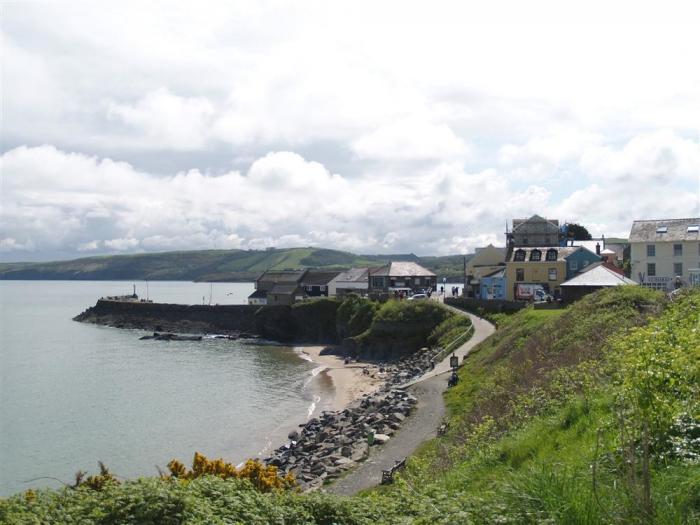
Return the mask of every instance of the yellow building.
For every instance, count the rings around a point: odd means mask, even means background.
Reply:
[[[531,284],[539,284],[550,294],[557,296],[561,293],[560,284],[567,280],[567,257],[580,250],[580,247],[558,247],[549,246],[545,247],[523,247],[515,248],[506,264],[506,300],[516,300],[518,285]]]
[[[505,263],[505,248],[495,247],[490,244],[483,248],[478,248],[466,265],[465,270],[465,295],[472,297],[478,297],[480,294],[480,282],[481,278],[494,272],[504,267]]]

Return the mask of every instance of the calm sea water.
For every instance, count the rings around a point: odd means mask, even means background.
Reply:
[[[131,293],[132,283],[95,281],[0,281],[0,495],[8,495],[31,487],[60,486],[58,479],[69,483],[78,469],[96,472],[99,459],[118,475],[126,478],[157,474],[156,465],[162,468],[174,457],[189,463],[195,451],[236,462],[258,455],[264,448],[281,443],[289,431],[314,412],[327,408],[332,398],[332,386],[316,366],[288,347],[209,339],[198,342],[138,341],[143,332],[102,327],[74,322],[70,319],[95,302],[99,296]],[[208,302],[211,293],[213,304],[243,304],[254,287],[248,283],[215,283],[149,282],[148,295],[155,301],[187,304]],[[137,294],[146,297],[146,283],[137,283]]]

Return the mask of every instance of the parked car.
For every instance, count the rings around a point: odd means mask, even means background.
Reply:
[[[410,297],[409,300],[427,300],[428,298],[427,294],[421,293],[417,293]]]

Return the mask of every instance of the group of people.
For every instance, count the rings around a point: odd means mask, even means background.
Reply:
[[[460,294],[459,290],[459,286],[453,286],[451,290],[451,294],[453,298],[458,297]],[[440,287],[440,291],[441,295],[446,295],[445,292],[445,287],[441,285]]]

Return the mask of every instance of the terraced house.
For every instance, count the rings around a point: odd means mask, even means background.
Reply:
[[[667,291],[679,286],[699,284],[700,270],[700,217],[694,218],[647,220],[633,221],[629,239],[631,250],[631,278],[644,286]]]
[[[561,292],[560,284],[565,281],[592,263],[601,261],[601,257],[582,247],[540,246],[542,247],[518,247],[513,250],[506,264],[506,280],[507,284],[506,299],[515,301],[518,285],[533,284],[540,285],[553,296],[558,297]]]

